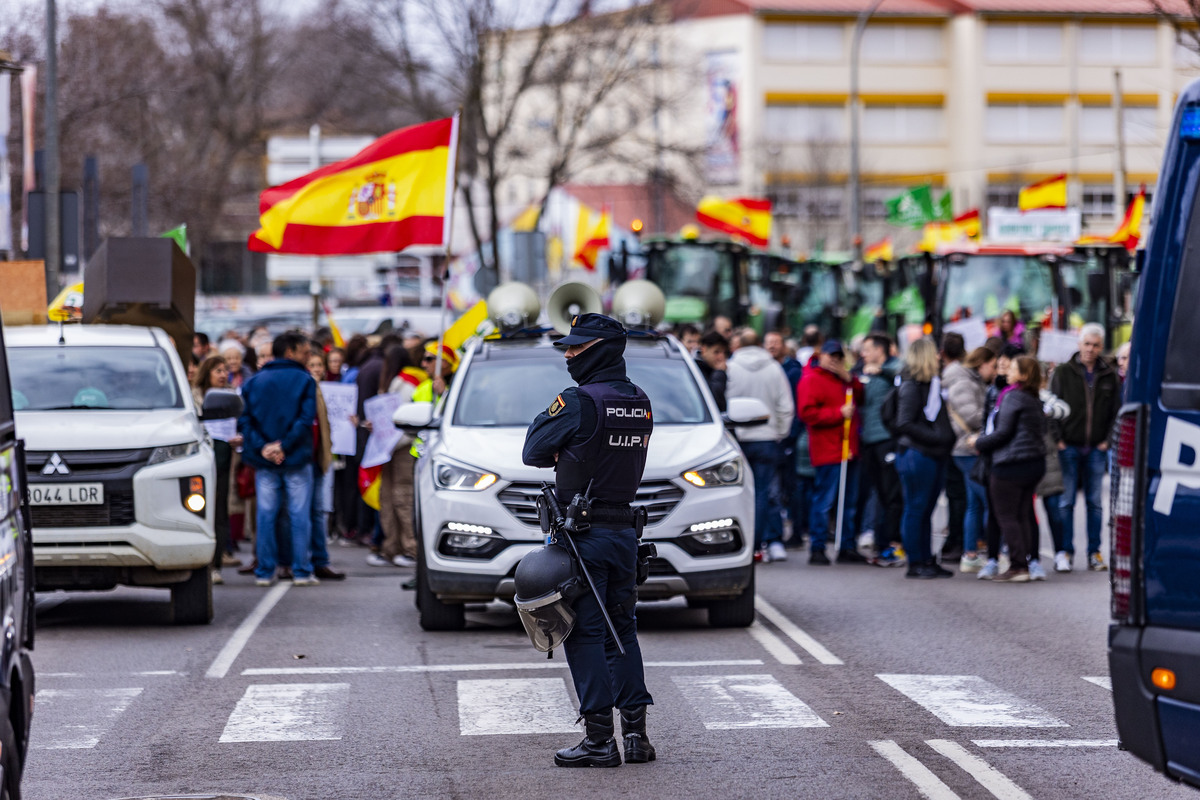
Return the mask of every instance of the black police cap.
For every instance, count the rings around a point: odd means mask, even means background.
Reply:
[[[588,313],[575,316],[572,321],[572,326],[568,335],[556,341],[555,346],[565,348],[586,343],[596,339],[612,339],[626,336],[627,332],[623,325],[616,320],[603,314]]]

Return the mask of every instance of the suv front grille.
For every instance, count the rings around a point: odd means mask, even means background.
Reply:
[[[684,491],[670,481],[655,481],[641,484],[637,491],[634,507],[646,506],[648,515],[647,525],[654,525],[666,518],[684,497]],[[525,525],[538,526],[536,499],[541,493],[541,484],[526,482],[518,482],[510,485],[499,493],[499,500],[509,512]]]
[[[66,481],[97,477],[110,478],[131,478],[135,472],[148,462],[153,449],[142,448],[138,449],[84,451],[80,450],[36,451],[27,451],[27,469],[30,475],[38,476],[54,452],[57,452],[70,471],[67,475],[56,474],[52,476],[55,480]]]
[[[134,501],[132,489],[112,489],[106,487],[104,505],[48,506],[32,506],[32,527],[37,528],[109,527],[130,525],[135,522]]]

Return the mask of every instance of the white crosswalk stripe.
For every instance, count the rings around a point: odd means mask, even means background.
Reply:
[[[1087,681],[1103,688],[1109,691],[1112,691],[1112,679],[1108,676],[1100,676],[1090,677],[1084,676],[1083,680]]]
[[[721,730],[751,728],[790,728],[829,727],[827,723],[772,676],[762,674],[733,676],[673,676],[672,680],[700,716],[706,728],[710,730]]]
[[[564,678],[526,679],[499,679],[459,680],[457,684],[460,733],[466,735],[526,734],[570,732],[580,730],[575,722],[576,714]]]
[[[929,800],[960,800],[958,796],[939,778],[919,760],[901,748],[895,741],[888,740],[870,742],[871,747],[881,756],[891,763],[917,788],[921,795]]]
[[[32,735],[32,746],[36,749],[88,749],[96,747],[103,735],[114,726],[117,720],[143,691],[141,687],[131,688],[84,689],[41,689],[36,692],[35,705],[37,716]]]
[[[1039,707],[1016,696],[977,676],[941,675],[878,674],[879,678],[917,703],[949,725],[959,727],[1068,727],[1067,723],[1057,719]]]
[[[342,739],[342,722],[349,695],[349,684],[345,683],[327,684],[273,684],[249,686],[228,720],[220,739],[221,743],[332,740]]]

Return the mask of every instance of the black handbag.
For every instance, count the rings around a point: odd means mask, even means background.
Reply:
[[[968,477],[976,483],[986,487],[990,478],[991,462],[991,455],[979,455],[971,469]]]

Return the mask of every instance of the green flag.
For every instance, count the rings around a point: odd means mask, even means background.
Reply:
[[[887,222],[892,225],[903,227],[920,228],[935,219],[935,213],[932,196],[931,186],[927,184],[910,189],[895,197],[886,200],[887,216]]]
[[[950,191],[946,191],[937,202],[935,211],[936,215],[935,221],[952,222],[954,217],[953,212],[952,195]]]
[[[185,254],[190,256],[189,247],[187,237],[187,227],[185,223],[159,234],[160,238],[168,238],[173,239]]]

